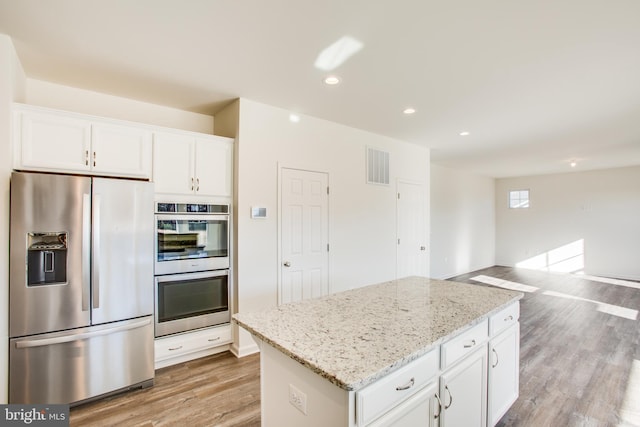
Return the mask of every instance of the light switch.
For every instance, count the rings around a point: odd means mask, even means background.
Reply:
[[[251,207],[251,218],[254,219],[263,219],[267,217],[267,211],[266,207]]]

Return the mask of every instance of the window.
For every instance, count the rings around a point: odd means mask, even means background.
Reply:
[[[509,208],[529,208],[529,190],[515,190],[509,192]]]

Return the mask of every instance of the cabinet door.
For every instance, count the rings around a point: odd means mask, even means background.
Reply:
[[[442,412],[440,416],[440,425],[447,427],[485,427],[487,418],[486,414],[487,396],[487,346],[484,345],[459,363],[444,373],[440,379],[440,396],[442,404]]]
[[[196,138],[195,162],[196,172],[196,193],[201,195],[230,197],[232,194],[232,180],[233,140],[226,138],[214,136],[210,138]]]
[[[396,407],[374,422],[368,425],[368,427],[432,427],[437,426],[437,405],[435,396],[438,390],[438,384],[437,381],[427,386],[422,390]]]
[[[151,134],[149,130],[128,126],[101,123],[92,125],[92,148],[90,162],[93,172],[104,175],[136,177],[141,178],[151,178],[152,156]]]
[[[175,134],[154,132],[153,151],[153,178],[156,193],[177,194],[193,194],[195,189],[195,176],[193,163],[195,143],[194,138],[190,136]]]
[[[78,171],[85,172],[90,170],[89,160],[91,140],[91,125],[89,121],[66,116],[62,114],[33,112],[19,112],[19,126],[16,133],[17,138],[15,148],[22,154],[17,161],[16,167],[21,168],[54,171]]]
[[[491,340],[489,344],[489,355],[488,390],[488,422],[489,426],[494,426],[507,411],[519,396],[519,323],[516,323],[496,337]]]

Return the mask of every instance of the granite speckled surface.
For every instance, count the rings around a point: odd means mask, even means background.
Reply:
[[[249,313],[237,313],[232,320],[263,341],[271,345],[343,389],[357,390],[414,360],[454,335],[484,319],[522,297],[522,293],[496,288],[417,277],[410,277],[338,293],[323,297],[283,305],[269,310]]]

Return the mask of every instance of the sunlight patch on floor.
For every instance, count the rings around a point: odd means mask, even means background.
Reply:
[[[587,280],[610,284],[614,285],[627,287],[631,288],[640,289],[640,283],[627,280],[602,277],[598,276],[594,276],[583,274],[576,274],[576,276]]]
[[[551,272],[570,273],[579,271],[584,268],[584,239],[580,239],[516,263],[516,267]]]
[[[596,310],[608,314],[632,320],[638,320],[638,310],[627,308],[620,306],[601,302],[558,292],[552,291],[544,291],[543,294],[545,295],[593,303],[596,305]]]
[[[469,279],[479,282],[491,285],[502,288],[507,289],[530,293],[535,292],[539,290],[539,288],[519,283],[496,278],[484,275],[479,275]]]
[[[588,299],[564,293],[553,291],[543,291],[542,294],[544,295],[586,302],[594,304],[597,311],[622,318],[633,320],[637,320],[639,314],[638,310],[628,308],[613,304],[605,303],[600,301]],[[516,282],[501,279],[485,275],[478,275],[470,278],[470,280],[506,289],[529,293],[538,292],[540,288]]]
[[[620,409],[621,421],[618,425],[618,427],[623,427],[640,426],[640,361],[634,359],[631,368],[624,400]]]

